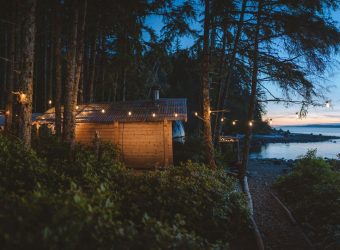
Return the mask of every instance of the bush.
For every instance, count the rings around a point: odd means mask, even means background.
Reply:
[[[0,172],[1,176],[0,191],[0,245],[6,249],[19,249],[23,248],[42,249],[165,249],[228,249],[228,242],[232,243],[248,231],[248,213],[243,196],[235,191],[235,182],[220,171],[214,172],[202,165],[189,162],[162,172],[137,173],[127,170],[117,161],[118,153],[113,145],[103,144],[99,161],[92,147],[76,146],[71,160],[67,155],[63,145],[50,138],[48,143],[40,141],[35,143],[38,154],[33,151],[26,151],[21,144],[14,143],[0,136]]]
[[[187,137],[184,144],[180,143],[174,143],[174,160],[175,166],[185,162],[190,161],[197,163],[206,163],[207,161],[205,155],[206,149],[205,151],[205,146],[204,141],[202,137]],[[231,144],[225,145],[221,144],[221,151],[215,150],[215,160],[218,167],[224,169],[229,166],[231,162],[237,161],[237,155],[231,148]]]
[[[184,144],[180,143],[174,143],[174,161],[175,165],[177,165],[181,163],[186,162],[189,160],[194,161],[192,162],[204,163],[206,160],[204,148],[203,138],[197,137],[187,137]]]
[[[318,233],[320,237],[329,237],[334,239],[339,228],[340,222],[340,173],[335,171],[327,162],[322,159],[315,156],[315,151],[310,151],[307,155],[298,161],[294,167],[293,172],[286,176],[279,179],[275,186],[280,194],[289,205],[300,222],[309,224],[318,229]]]
[[[48,180],[48,177],[54,179],[53,173],[49,173],[49,170],[46,166],[43,160],[41,160],[33,150],[26,150],[23,145],[19,142],[15,143],[12,142],[1,134],[0,135],[0,193],[5,192],[9,192],[20,193],[33,190],[39,182],[44,182]]]
[[[245,201],[242,195],[235,191],[235,182],[221,171],[215,172],[200,164],[188,162],[177,167],[172,168],[167,171],[152,173],[141,176],[129,176],[119,184],[120,192],[126,194],[123,198],[122,203],[124,216],[138,221],[146,211],[151,216],[159,219],[163,221],[171,222],[175,214],[179,214],[185,219],[188,230],[196,231],[199,236],[207,238],[211,242],[233,240],[242,234],[247,228],[248,213]]]

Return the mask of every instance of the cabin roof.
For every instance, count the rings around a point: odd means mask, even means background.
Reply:
[[[83,104],[77,106],[76,123],[109,123],[117,121],[120,122],[133,122],[152,121],[175,120],[187,120],[187,108],[186,99],[169,99],[163,98],[155,101],[153,100],[144,100],[120,102],[112,104],[108,103],[99,103]],[[55,108],[51,108],[35,120],[40,123],[47,123],[54,122],[55,116]]]

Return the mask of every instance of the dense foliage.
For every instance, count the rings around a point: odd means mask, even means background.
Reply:
[[[338,171],[327,162],[322,159],[315,156],[315,151],[309,151],[306,156],[298,161],[295,166],[293,172],[278,180],[275,186],[279,192],[280,196],[287,202],[299,221],[305,224],[310,225],[309,228],[313,228],[313,238],[324,244],[337,244],[335,242],[340,240],[340,180],[340,172]]]
[[[99,157],[92,148],[77,146],[71,158],[56,141],[49,139],[33,143],[38,152],[25,150],[20,143],[14,143],[0,135],[0,244],[6,249],[19,249],[23,248],[38,249],[120,249],[225,249],[243,234],[249,233],[247,208],[243,196],[235,191],[235,182],[221,171],[214,172],[202,165],[189,162],[162,172],[137,173],[126,169],[116,160],[119,155],[113,146],[102,146]]]

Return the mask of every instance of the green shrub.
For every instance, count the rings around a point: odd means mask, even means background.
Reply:
[[[180,143],[174,143],[174,161],[175,165],[177,165],[183,162],[188,162],[186,161],[190,160],[194,162],[204,163],[206,160],[204,147],[203,138],[197,137],[187,137],[184,144]]]
[[[33,150],[26,150],[20,142],[14,143],[7,138],[0,134],[0,185],[1,191],[12,192],[18,193],[25,192],[29,190],[33,190],[40,181],[44,182],[51,178],[49,181],[53,182],[53,180],[55,177],[52,172],[49,172],[50,169],[47,168],[43,160],[41,160]]]
[[[137,173],[126,169],[117,160],[119,154],[115,147],[108,144],[102,146],[99,160],[93,148],[78,145],[74,150],[72,160],[62,144],[50,138],[49,143],[42,141],[34,143],[38,154],[33,151],[26,151],[21,144],[12,142],[0,136],[0,192],[0,245],[6,249],[113,249],[228,249],[228,245],[248,232],[248,214],[244,197],[235,191],[235,182],[221,171],[213,172],[203,165],[189,162],[160,172]]]
[[[173,167],[166,171],[147,174],[140,176],[127,176],[127,179],[118,179],[120,192],[126,194],[123,198],[122,203],[124,216],[131,218],[133,220],[139,220],[146,211],[151,216],[159,219],[163,221],[171,222],[175,214],[179,214],[185,219],[187,228],[196,232],[200,237],[205,237],[211,242],[215,242],[219,240],[228,241],[238,237],[247,229],[248,221],[248,214],[244,197],[239,193],[235,191],[235,184],[234,180],[227,176],[221,171],[213,171],[204,166],[197,163],[188,162],[177,167]]]
[[[275,185],[280,195],[289,205],[300,222],[311,224],[313,227],[318,229],[320,236],[327,237],[334,237],[340,224],[340,173],[335,171],[327,162],[320,158],[316,158],[315,153],[310,152],[296,163],[293,172],[284,177],[280,178]]]
[[[196,236],[194,232],[188,232],[184,227],[185,222],[178,217],[170,225],[150,217],[145,214],[141,220],[134,222],[130,220],[118,218],[119,212],[118,204],[112,192],[103,186],[96,191],[94,195],[89,196],[85,194],[75,186],[68,191],[51,194],[41,191],[36,191],[19,199],[7,199],[0,211],[0,222],[7,227],[0,226],[0,241],[3,249],[19,249],[23,248],[30,249],[152,249],[172,248],[177,249],[208,249],[216,246],[227,249],[227,244],[210,244],[201,237]]]

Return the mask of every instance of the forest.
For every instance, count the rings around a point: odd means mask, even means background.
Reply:
[[[171,246],[176,249],[244,248],[235,243],[243,233],[248,235],[251,222],[245,208],[248,199],[233,192],[235,182],[221,174],[221,159],[220,136],[235,133],[244,133],[238,176],[242,191],[247,192],[247,174],[252,134],[271,131],[271,120],[263,120],[267,104],[273,102],[288,106],[293,104],[299,107],[298,117],[306,116],[309,107],[322,106],[327,99],[327,87],[324,83],[324,75],[338,65],[333,56],[339,52],[340,30],[332,14],[340,7],[339,0],[144,0],[0,0],[0,109],[4,122],[0,142],[5,149],[0,155],[4,183],[1,188],[7,195],[3,200],[3,223],[10,223],[5,217],[14,219],[16,225],[26,228],[37,219],[34,214],[43,213],[43,205],[52,214],[65,205],[65,209],[54,222],[45,217],[40,223],[36,232],[26,236],[23,229],[16,236],[13,230],[7,233],[5,228],[0,228],[1,238],[9,249],[18,248],[17,239],[33,247],[36,239],[45,239],[38,248],[83,248],[81,237],[87,238],[89,246],[108,249],[111,244],[126,245],[120,249],[141,249],[143,234],[148,240],[148,249],[161,249]],[[194,159],[169,172],[152,174],[139,178],[124,172],[118,158],[110,159],[109,154],[120,154],[114,145],[105,145],[101,154],[77,144],[75,137],[77,105],[96,103],[118,103],[151,98],[151,89],[159,86],[161,98],[187,98],[188,120],[185,125],[186,136],[197,142],[182,147],[185,153],[198,146],[203,160],[197,164]],[[200,204],[207,209],[193,215],[177,202],[178,211],[172,214],[162,208],[158,214],[152,207],[175,206],[170,197],[176,192],[169,187],[176,181],[185,201],[190,196],[189,185],[184,182],[186,175],[201,193],[187,206]],[[32,115],[42,113],[51,108],[55,110],[55,135],[50,138],[35,138],[32,126]],[[214,221],[209,221],[206,232],[195,221],[200,213],[208,217],[224,203],[232,208],[224,207]],[[163,197],[157,186],[169,196],[156,204],[146,204],[143,211],[141,198]],[[217,226],[223,223],[237,228],[223,235]],[[74,227],[63,228],[62,223],[69,216],[75,216]],[[11,210],[15,206],[25,219],[21,222]],[[144,186],[148,193],[138,198],[138,187]],[[196,171],[200,174],[199,184],[191,179]],[[161,232],[159,238],[147,238],[155,231]],[[135,199],[137,207],[124,210]],[[11,174],[9,164],[17,165]],[[112,237],[103,235],[113,229]],[[177,234],[183,235],[176,246]],[[132,197],[125,196],[124,191],[131,192]],[[214,176],[215,181],[209,179],[208,175]],[[88,225],[81,224],[87,218]],[[60,155],[56,155],[51,144]],[[45,177],[52,178],[46,183]]]

